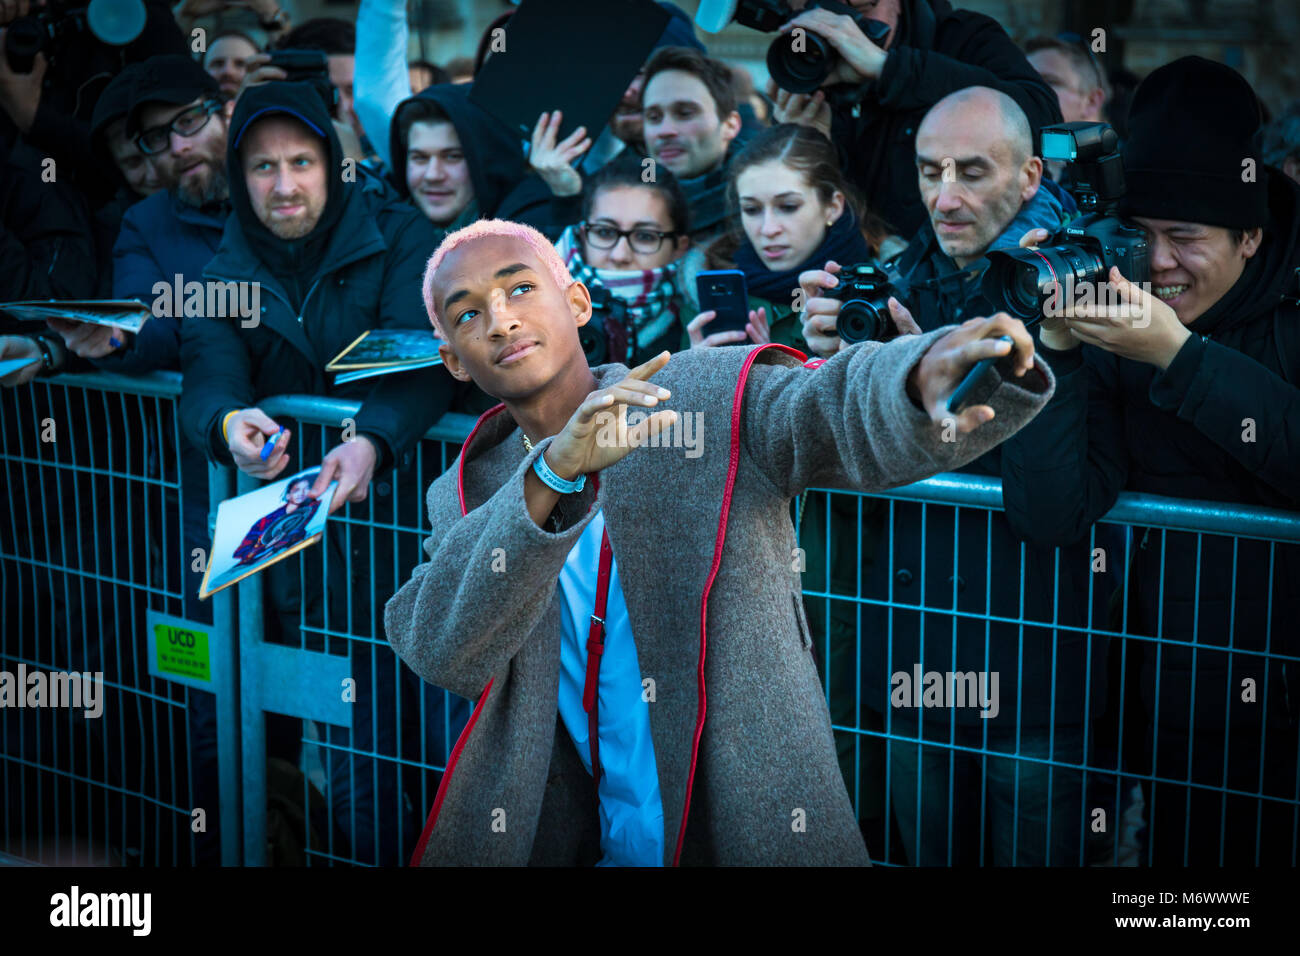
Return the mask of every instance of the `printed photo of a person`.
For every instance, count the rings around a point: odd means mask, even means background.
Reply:
[[[320,504],[319,499],[310,497],[309,492],[320,469],[315,469],[294,477],[286,487],[283,496],[284,504],[257,520],[250,528],[233,554],[240,566],[251,565],[278,551],[303,541],[307,536],[307,530]]]

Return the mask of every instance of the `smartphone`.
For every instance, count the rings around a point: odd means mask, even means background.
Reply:
[[[697,276],[697,295],[701,312],[716,311],[716,317],[703,328],[705,336],[724,331],[745,331],[748,320],[748,299],[744,274],[739,270],[713,270],[700,272]]]
[[[1014,354],[1010,352],[1009,356],[982,359],[973,366],[948,399],[947,410],[952,415],[960,414],[965,408],[986,403],[1001,382],[1001,377],[993,367],[997,362]],[[1002,335],[998,340],[1013,342],[1010,336]]]

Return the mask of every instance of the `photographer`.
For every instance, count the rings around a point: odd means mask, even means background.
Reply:
[[[1044,546],[1087,539],[1090,526],[1111,508],[1121,490],[1289,509],[1300,508],[1300,317],[1296,306],[1300,260],[1300,189],[1281,172],[1261,165],[1252,176],[1260,109],[1251,86],[1230,67],[1187,56],[1151,73],[1134,94],[1123,161],[1128,190],[1120,210],[1145,230],[1149,245],[1150,289],[1110,270],[1106,293],[1044,320],[1040,335],[1044,353],[1060,376],[1058,392],[1033,428],[1019,434],[1038,449],[1025,468],[1003,476],[1008,515],[1022,535]],[[1135,527],[1124,607],[1128,633],[1164,638],[1127,640],[1128,666],[1140,668],[1150,772],[1192,785],[1145,784],[1147,805],[1156,805],[1149,829],[1154,864],[1290,863],[1295,836],[1291,811],[1267,795],[1294,799],[1298,671],[1294,661],[1269,660],[1260,652],[1296,656],[1300,621],[1300,553],[1294,545]],[[1258,702],[1242,693],[1243,681],[1254,681]],[[1222,787],[1264,797],[1224,795]]]
[[[1009,96],[987,87],[971,87],[945,97],[927,113],[918,130],[913,170],[929,221],[922,225],[893,266],[899,276],[898,298],[907,305],[922,330],[996,311],[979,289],[987,252],[1016,246],[1027,230],[1043,228],[1053,235],[1068,218],[1060,189],[1042,178],[1042,160],[1033,154],[1031,130],[1023,112]],[[834,324],[841,303],[821,296],[820,289],[833,287],[837,281],[830,272],[820,272],[810,283],[804,323],[807,342],[817,354],[828,355],[840,347]]]
[[[848,159],[844,169],[874,210],[903,235],[913,234],[925,221],[921,196],[911,189],[914,133],[926,111],[947,95],[970,86],[990,87],[1008,95],[1023,109],[1033,133],[1044,124],[1061,121],[1056,97],[997,22],[984,14],[952,9],[946,0],[851,0],[857,13],[887,25],[890,30],[879,45],[868,38],[852,17],[822,9],[807,9],[781,27],[786,34],[799,27],[826,40],[840,56],[833,73],[814,96],[790,93],[770,84],[767,92],[776,102],[775,120],[801,122],[826,131]]]
[[[1084,824],[1080,775],[1042,761],[1082,761],[1086,706],[1096,707],[1105,686],[1099,647],[1080,634],[1050,625],[1082,626],[1087,620],[1088,568],[1086,542],[1061,553],[1059,593],[1053,584],[1058,555],[1049,547],[1027,547],[1002,512],[896,501],[888,513],[863,511],[863,552],[848,574],[832,579],[839,593],[857,593],[857,564],[861,564],[861,595],[873,602],[861,606],[863,723],[905,737],[920,736],[926,744],[890,743],[890,793],[908,861],[915,865],[952,865],[977,861],[982,831],[988,834],[986,863],[998,865],[1077,865]],[[897,262],[902,276],[897,293],[923,332],[995,311],[978,287],[983,257],[992,248],[1015,247],[1026,226],[1041,223],[1055,232],[1064,221],[1061,206],[1041,185],[1041,160],[1033,154],[1029,126],[1017,103],[996,90],[976,86],[947,96],[929,111],[917,135],[916,174],[930,219]],[[889,676],[917,664],[925,671],[998,673],[1000,682],[1000,711],[990,718],[971,708],[958,708],[951,733],[948,710],[921,720],[916,710],[891,706]],[[816,268],[800,276],[807,300],[805,335],[822,355],[842,347],[834,329],[842,302],[820,293],[837,282],[833,274]],[[1023,468],[1037,450],[1021,432],[962,470],[996,478]],[[949,791],[983,786],[989,794],[986,822],[969,804],[949,801]],[[1085,700],[1083,675],[1092,669],[1091,697]],[[888,608],[885,602],[924,606],[924,616],[909,607]],[[977,615],[988,613],[995,618],[988,626]],[[992,757],[970,752],[986,745]]]
[[[124,65],[164,53],[188,53],[188,46],[164,0],[145,0],[146,21],[139,37],[121,48],[101,42],[89,29],[70,29],[45,50],[34,55],[29,72],[21,72],[10,56],[0,52],[0,139],[10,141],[18,132],[38,150],[56,160],[60,181],[74,182],[95,202],[111,198],[117,187],[114,177],[92,159],[90,126],[95,104],[104,86]],[[13,21],[26,14],[65,21],[77,10],[84,14],[84,5],[45,3],[30,4],[22,0],[0,6],[0,50],[4,49]]]

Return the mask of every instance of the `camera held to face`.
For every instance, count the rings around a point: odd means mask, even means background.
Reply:
[[[80,3],[75,0],[51,0],[45,6],[10,22],[5,33],[4,52],[10,71],[20,74],[28,74],[33,70],[35,55],[43,53],[52,64],[58,60],[65,44],[72,36],[88,32],[101,42],[113,46],[124,46],[135,40],[144,29],[147,14],[143,0],[92,0],[88,3]]]
[[[837,319],[837,333],[845,343],[850,344],[865,341],[884,341],[895,336],[897,332],[888,307],[888,299],[896,293],[888,275],[883,269],[868,263],[859,263],[842,268],[838,275],[840,284],[823,292],[824,297],[838,299],[842,304]]]
[[[1072,163],[1076,170],[1075,194],[1083,215],[1072,222],[1045,247],[988,253],[989,265],[981,281],[982,292],[996,308],[1022,319],[1039,318],[1052,294],[1053,284],[1059,282],[1065,296],[1085,283],[1104,284],[1113,265],[1131,282],[1150,282],[1148,246],[1143,229],[1121,220],[1116,213],[1125,191],[1122,163],[1115,131],[1105,123],[1075,122],[1042,127],[1042,158]]]
[[[707,32],[716,32],[733,19],[737,23],[764,32],[774,32],[801,13],[818,8],[851,17],[862,32],[874,43],[882,44],[892,28],[884,22],[868,18],[845,3],[834,0],[810,0],[799,12],[782,0],[702,0],[696,19]],[[794,93],[812,93],[824,84],[840,58],[838,53],[828,41],[808,29],[778,36],[770,45],[767,55],[767,67],[772,78],[781,88]]]

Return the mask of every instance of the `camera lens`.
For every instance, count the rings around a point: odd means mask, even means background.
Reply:
[[[837,333],[842,340],[849,344],[865,341],[882,341],[891,327],[886,305],[863,298],[852,298],[843,302],[837,319]]]
[[[1023,319],[1039,318],[1052,294],[1053,283],[1060,282],[1065,297],[1070,298],[1082,283],[1104,283],[1107,270],[1099,255],[1086,245],[1070,243],[1040,249],[989,253],[990,264],[981,281],[981,291],[996,309]]]
[[[589,365],[593,367],[603,364],[607,361],[608,350],[607,335],[603,316],[601,309],[593,309],[592,315],[588,322],[579,328],[579,339]]]
[[[793,93],[812,93],[824,83],[834,66],[837,54],[825,40],[810,31],[804,31],[801,35],[783,34],[777,37],[769,47],[767,55],[768,72],[779,87]],[[794,49],[797,43],[800,49]]]

